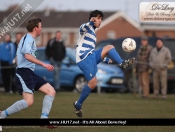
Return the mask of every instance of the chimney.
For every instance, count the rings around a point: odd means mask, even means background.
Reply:
[[[48,7],[45,9],[44,16],[46,16],[46,17],[50,15],[50,8]]]

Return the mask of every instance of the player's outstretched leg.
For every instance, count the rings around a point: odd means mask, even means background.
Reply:
[[[77,107],[76,104],[77,106],[77,102],[76,100],[73,104],[74,108],[75,108],[75,112],[78,117],[82,117],[82,109]]]
[[[52,105],[54,98],[56,93],[53,87],[48,83],[47,83],[43,85],[39,88],[39,91],[45,94],[45,96],[43,100],[42,110],[41,117],[42,118],[48,118]]]
[[[47,119],[49,114],[50,110],[51,109],[54,98],[53,94],[52,96],[50,95],[45,95],[44,99],[43,100],[43,105],[42,110],[41,119]],[[46,127],[50,129],[58,128],[56,127],[58,126],[50,125],[45,125],[47,126],[43,126],[41,127]]]
[[[75,112],[78,117],[82,117],[82,105],[85,100],[89,95],[92,90],[88,85],[84,85],[86,86],[84,87],[80,96],[78,100],[79,101],[75,101],[73,104],[75,109]]]
[[[135,58],[127,59],[128,60],[123,60],[115,49],[113,45],[108,45],[104,47],[103,46],[102,55],[101,54],[102,58],[107,57],[105,56],[109,55],[111,59],[118,63],[121,68],[125,68],[133,64],[135,60]]]
[[[133,64],[135,60],[135,57],[125,60],[120,64],[119,65],[120,67],[124,69]]]
[[[45,94],[46,94],[43,100],[43,104],[42,108],[41,119],[48,118],[52,105],[52,104],[54,100],[55,95],[56,93],[53,87],[48,83],[45,84],[39,88],[39,92],[40,91]],[[46,127],[50,129],[58,128],[56,127],[58,126],[50,125],[46,125],[48,126],[43,126],[41,127]]]
[[[26,101],[27,100],[22,99],[24,100],[20,100],[16,102],[11,106],[5,110],[1,112],[0,113],[0,117],[3,119],[10,115],[19,111],[23,109],[28,107],[28,105]]]
[[[48,118],[49,113],[52,106],[52,103],[54,99],[54,96],[46,95],[45,96],[43,100],[43,104],[42,111],[41,118]]]

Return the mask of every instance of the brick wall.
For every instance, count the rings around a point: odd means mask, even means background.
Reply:
[[[159,30],[161,31],[152,30],[150,31],[145,31],[145,34],[150,37],[152,36],[161,37],[168,37],[166,36],[173,38],[175,38],[175,31],[161,30],[163,31]]]
[[[130,37],[134,37],[141,36],[142,34],[142,32],[136,28],[123,18],[121,17],[118,18],[106,26],[102,28],[98,28],[100,29],[96,32],[97,38],[97,42],[101,40],[108,39],[107,36],[107,32],[108,30],[112,30],[115,31],[116,35],[116,38],[125,37],[129,36]]]

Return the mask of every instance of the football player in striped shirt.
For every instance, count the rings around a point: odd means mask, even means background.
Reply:
[[[96,38],[95,29],[98,28],[99,28],[104,16],[102,12],[98,10],[95,10],[91,12],[90,11],[89,22],[86,23],[81,25],[79,31],[79,38],[76,47],[76,62],[78,66],[82,71],[88,82],[88,83],[89,84],[85,85],[79,98],[77,102],[76,100],[73,104],[75,108],[76,114],[78,117],[82,117],[82,105],[85,100],[89,95],[92,90],[97,86],[97,80],[96,76],[97,70],[97,65],[102,61],[107,62],[105,63],[110,63],[113,61],[112,60],[117,62],[121,68],[125,68],[130,65],[132,65],[135,59],[136,58],[133,58],[125,60],[122,59],[115,49],[113,45],[109,45],[105,46],[104,47],[97,50],[95,50]],[[111,59],[105,57],[108,55],[109,55]]]

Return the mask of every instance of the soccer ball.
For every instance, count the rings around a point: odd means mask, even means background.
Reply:
[[[131,52],[135,50],[136,48],[136,43],[134,39],[130,38],[126,38],[122,43],[122,47],[124,51],[129,52]]]

